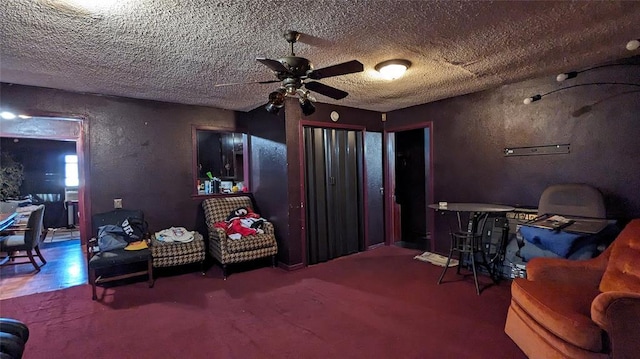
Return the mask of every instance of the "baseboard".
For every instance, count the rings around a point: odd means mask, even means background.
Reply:
[[[384,242],[380,242],[382,243],[375,244],[368,246],[367,250],[369,250],[385,246],[386,244]]]
[[[286,264],[281,262],[278,262],[277,266],[288,271],[292,271],[301,269],[305,267],[304,263],[299,263],[291,265]]]

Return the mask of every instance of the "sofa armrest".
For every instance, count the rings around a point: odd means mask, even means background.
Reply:
[[[595,298],[591,306],[591,319],[608,333],[611,350],[611,356],[614,358],[629,358],[636,357],[640,350],[640,341],[636,340],[640,329],[640,293],[618,292],[603,292]]]
[[[275,235],[274,231],[274,227],[272,223],[270,222],[264,221],[263,224],[263,230],[265,234]]]
[[[96,237],[91,237],[88,241],[86,245],[87,253],[87,258],[90,259],[97,253],[100,251],[98,245],[98,241]]]
[[[7,333],[11,334],[20,338],[26,343],[29,338],[29,330],[27,326],[22,322],[18,320],[9,318],[0,318],[0,332]]]
[[[587,260],[570,260],[562,258],[548,258],[538,257],[530,260],[527,264],[526,271],[528,280],[537,281],[550,281],[566,283],[586,285],[598,287],[607,265],[607,258],[603,257],[598,257]]]
[[[8,318],[0,318],[0,357],[3,358],[7,357],[12,358],[21,358],[23,354],[25,345],[29,338],[29,329],[25,324],[17,320]]]
[[[225,230],[221,228],[213,227],[209,226],[211,227],[208,227],[209,231],[209,236],[211,240],[213,240],[217,241],[221,243],[225,243],[227,239],[228,238]]]

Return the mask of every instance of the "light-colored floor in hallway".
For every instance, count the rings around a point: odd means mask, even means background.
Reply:
[[[0,266],[0,299],[12,298],[35,293],[51,291],[82,284],[87,283],[87,265],[86,256],[79,239],[53,243],[42,243],[41,248],[42,255],[47,262],[38,273],[27,258],[19,258],[15,261],[27,260],[27,264],[9,265]],[[35,260],[40,264],[39,257]]]

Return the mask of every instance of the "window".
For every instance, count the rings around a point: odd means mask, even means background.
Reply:
[[[65,161],[65,187],[75,187],[79,186],[79,181],[78,160],[77,155],[65,155],[64,159]]]

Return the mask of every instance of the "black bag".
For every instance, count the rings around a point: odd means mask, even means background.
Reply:
[[[127,242],[133,242],[143,240],[148,230],[148,223],[141,218],[133,217],[128,217],[122,222],[121,226],[126,234],[126,238]]]

